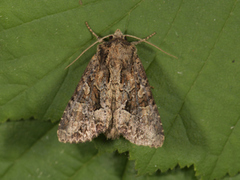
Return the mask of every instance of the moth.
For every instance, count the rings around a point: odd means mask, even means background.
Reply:
[[[143,42],[156,46],[146,41],[148,39],[156,33],[154,33],[144,39],[139,38],[131,35],[125,35],[118,29],[112,34],[99,38],[86,23],[89,30],[98,40],[87,49],[80,54],[73,62],[75,62],[80,56],[97,43],[102,43],[98,45],[96,54],[92,58],[87,66],[77,87],[67,106],[61,119],[57,133],[60,142],[76,143],[90,141],[103,132],[108,139],[115,139],[122,136],[134,144],[152,147],[162,147],[164,140],[164,132],[157,107],[152,95],[151,89],[143,66],[137,54],[136,44]],[[140,41],[128,42],[125,37],[133,37]],[[103,40],[109,37],[109,42]]]

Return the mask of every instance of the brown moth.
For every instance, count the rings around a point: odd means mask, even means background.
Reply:
[[[137,54],[137,50],[135,45],[143,41],[154,46],[154,45],[145,41],[156,33],[153,34],[144,39],[129,35],[123,35],[120,29],[116,30],[114,34],[99,38],[86,23],[87,27],[93,35],[97,37],[98,41],[92,44],[89,48],[82,52],[76,60],[91,47],[100,41],[100,43],[97,48],[97,52],[90,61],[76,89],[67,106],[61,119],[57,133],[59,141],[73,143],[91,141],[100,134],[104,133],[108,139],[116,139],[121,135],[132,143],[139,145],[154,147],[161,147],[164,141],[164,133],[157,107],[154,101],[149,83],[143,66]],[[140,39],[136,42],[127,42],[126,36]],[[110,41],[102,41],[108,37]]]

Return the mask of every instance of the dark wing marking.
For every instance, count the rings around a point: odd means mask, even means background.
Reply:
[[[105,132],[108,128],[112,115],[110,108],[104,107],[100,102],[100,94],[106,96],[107,92],[106,88],[98,86],[98,84],[96,81],[98,75],[99,77],[100,67],[100,63],[96,55],[94,55],[88,65],[73,95],[66,108],[59,124],[59,127],[57,132],[59,141],[64,142],[76,143],[81,142],[90,141],[101,133]]]
[[[162,146],[164,139],[164,134],[157,107],[155,103],[152,95],[151,88],[148,82],[146,74],[143,66],[139,58],[137,56],[132,67],[131,73],[131,77],[134,77],[134,81],[124,89],[132,89],[124,92],[128,95],[128,100],[122,103],[122,107],[118,109],[114,112],[113,117],[115,119],[117,128],[120,135],[121,134],[131,142],[138,145],[148,146],[157,148]]]

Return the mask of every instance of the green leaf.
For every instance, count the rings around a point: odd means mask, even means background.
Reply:
[[[24,121],[14,122],[8,122],[0,125],[0,174],[1,180],[18,179],[56,179],[60,180],[65,179],[114,179],[154,179],[170,180],[174,179],[179,180],[191,180],[195,179],[194,174],[193,167],[181,169],[177,167],[164,173],[159,171],[151,175],[139,176],[134,168],[134,161],[128,160],[128,153],[119,154],[115,152],[113,153],[100,153],[94,148],[93,143],[71,144],[58,143],[56,135],[57,125],[50,122],[44,122],[29,120]],[[228,180],[229,176],[224,179]],[[235,179],[240,177],[236,176]]]
[[[99,176],[103,179],[118,179],[118,178],[124,170],[127,159],[124,155],[114,154],[109,154],[109,153],[100,155],[94,147],[92,143],[78,144],[67,144],[59,143],[56,138],[57,125],[49,122],[23,121],[25,122],[8,122],[1,126],[0,129],[2,135],[0,141],[1,148],[0,155],[1,162],[0,167],[0,175],[1,179],[70,179],[79,179],[80,176],[84,179],[98,179]]]
[[[111,179],[113,173],[115,178],[128,177],[123,170],[130,167],[125,154],[108,154],[115,150],[122,152],[129,151],[129,160],[134,160],[139,176],[154,172],[159,169],[170,177],[171,170],[179,164],[180,168],[194,166],[195,175],[203,179],[220,179],[227,175],[234,176],[240,171],[240,112],[240,80],[240,41],[239,26],[240,18],[239,1],[220,1],[215,0],[207,2],[197,1],[146,1],[142,0],[102,1],[57,1],[20,1],[12,0],[0,2],[0,57],[1,61],[0,72],[0,120],[1,124],[0,169],[0,179],[12,179],[20,177],[34,179],[41,177],[55,179],[79,178],[81,174],[85,179],[92,175],[92,168],[100,176]],[[50,120],[56,123],[60,118],[88,62],[96,51],[96,47],[91,48],[79,60],[66,70],[64,68],[95,40],[84,24],[85,20],[100,37],[114,32],[118,27],[122,32],[143,38],[154,32],[158,33],[148,41],[179,58],[175,59],[146,44],[138,44],[138,54],[145,68],[150,84],[154,87],[152,91],[160,113],[165,133],[165,141],[162,148],[155,149],[134,145],[123,139],[108,141],[102,136],[93,141],[100,153],[94,148],[92,143],[73,145],[57,143],[56,135],[57,125],[42,121]],[[107,175],[103,175],[105,169],[109,169]],[[82,170],[82,162],[87,162]],[[37,120],[28,121],[32,117]],[[47,135],[50,140],[45,140]],[[172,174],[175,178],[179,176]]]

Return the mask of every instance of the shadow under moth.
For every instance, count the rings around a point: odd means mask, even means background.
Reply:
[[[61,119],[57,133],[60,142],[76,143],[90,141],[103,132],[108,139],[116,139],[121,135],[132,143],[140,145],[158,148],[162,146],[164,141],[164,132],[157,107],[154,101],[149,83],[143,66],[137,54],[137,50],[135,45],[141,42],[145,42],[155,47],[169,55],[169,54],[152,44],[146,41],[148,39],[155,34],[155,33],[143,39],[130,35],[124,35],[119,29],[113,34],[100,38],[94,33],[86,22],[87,27],[93,35],[97,37],[97,41],[79,55],[69,66],[79,58],[80,56],[97,43],[99,43],[96,54],[93,56],[85,70],[80,81],[77,86],[75,91],[68,104]],[[135,38],[140,41],[128,42],[125,36]],[[109,42],[103,40],[109,37]]]

